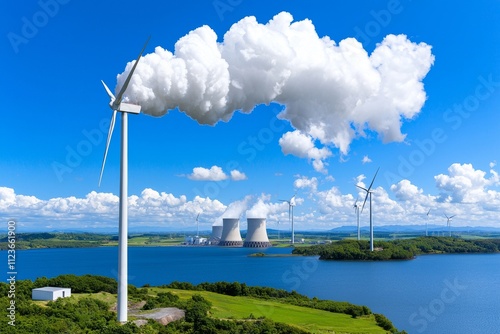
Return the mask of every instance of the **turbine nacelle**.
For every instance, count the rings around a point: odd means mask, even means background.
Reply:
[[[107,85],[101,80],[102,83],[107,93],[110,98],[109,106],[113,111],[117,111],[130,113],[135,114],[139,114],[141,110],[141,106],[139,105],[124,102],[118,101],[117,100]],[[130,77],[132,76],[133,72],[131,72],[129,76]]]

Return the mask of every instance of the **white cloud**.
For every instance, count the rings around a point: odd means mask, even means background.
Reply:
[[[362,160],[362,163],[365,164],[367,163],[371,163],[373,161],[366,155],[365,155]]]
[[[314,169],[319,172],[323,173],[327,172],[325,168],[326,163],[323,160],[331,156],[332,154],[328,148],[324,147],[320,149],[315,147],[312,137],[304,134],[297,130],[295,131],[286,133],[280,138],[279,143],[284,154],[286,155],[290,154],[302,158],[306,158],[312,161]]]
[[[246,180],[247,178],[248,177],[244,173],[237,170],[233,170],[230,172],[231,178],[233,181],[237,181]]]
[[[375,181],[372,198],[374,221],[377,226],[397,224],[406,225],[431,223],[445,226],[446,222],[443,214],[456,215],[453,221],[454,226],[493,226],[500,227],[500,193],[497,188],[499,181],[497,173],[493,170],[488,173],[475,169],[471,164],[452,164],[447,173],[435,176],[437,189],[442,193],[438,196],[433,195],[408,180],[402,180],[391,186],[389,193]],[[217,199],[197,196],[190,199],[185,195],[177,195],[146,188],[140,193],[129,196],[129,218],[130,226],[150,225],[183,228],[187,226],[194,226],[194,219],[198,213],[202,212],[203,222],[222,224],[222,217],[233,218],[265,215],[271,223],[279,220],[285,225],[288,221],[288,204],[279,200],[290,198],[293,194],[275,199],[275,203],[271,201],[271,195],[263,194],[256,199],[248,196],[227,206]],[[60,197],[42,200],[32,196],[16,194],[13,188],[0,187],[0,215],[16,219],[23,228],[40,229],[50,225],[53,229],[74,228],[117,227],[118,217],[118,196],[110,193],[101,193],[93,191],[82,197]],[[320,183],[318,178],[298,175],[294,181],[294,188],[306,194],[305,199],[297,196],[294,217],[296,228],[327,229],[344,225],[355,225],[356,219],[353,205],[357,197],[362,204],[366,196],[365,192],[352,186],[346,191],[336,186],[331,187],[329,183]],[[360,218],[362,226],[366,226],[369,221],[368,201]],[[366,187],[364,174],[353,179],[356,184]],[[426,215],[431,208],[430,216]]]
[[[294,183],[294,187],[298,189],[300,189],[309,188],[311,192],[315,192],[317,191],[318,183],[318,179],[315,177],[309,178],[305,176],[301,176],[301,177],[295,180]]]
[[[356,137],[363,136],[365,130],[377,132],[384,142],[404,140],[405,135],[401,133],[402,121],[415,117],[420,111],[427,97],[422,82],[434,61],[430,46],[424,43],[413,43],[404,35],[387,35],[376,47],[371,56],[355,38],[347,38],[337,43],[327,36],[319,36],[311,20],[294,21],[291,13],[283,12],[278,14],[265,24],[258,23],[256,17],[246,17],[231,26],[218,43],[218,36],[209,26],[203,26],[192,31],[177,41],[173,53],[158,46],[153,53],[145,55],[138,65],[128,89],[126,99],[141,104],[143,112],[155,116],[165,115],[168,111],[177,108],[202,124],[215,124],[220,121],[230,121],[235,110],[250,112],[258,105],[275,102],[287,107],[278,117],[288,120],[295,129],[325,145],[338,148],[342,154],[347,154],[350,144]],[[301,154],[311,160],[318,171],[324,171],[324,152],[319,149],[320,157]],[[119,75],[116,90],[120,89],[133,65],[130,61],[123,73]]]
[[[209,169],[202,167],[197,167],[193,168],[193,172],[188,177],[189,179],[199,181],[221,181],[227,179],[227,175],[223,172],[222,168],[214,165]]]
[[[394,185],[393,184],[390,188],[392,192],[393,191],[396,196],[396,198],[402,201],[416,200],[418,198],[422,195],[423,191],[423,190],[418,188],[412,184],[409,180],[401,180],[401,181]]]
[[[202,167],[197,167],[193,168],[193,172],[187,176],[189,179],[197,181],[221,181],[225,180],[229,178],[227,174],[223,171],[221,167],[214,165],[209,169]],[[233,170],[229,172],[231,180],[235,181],[239,181],[246,180],[247,176],[242,172],[238,170]]]
[[[41,228],[43,221],[51,221],[50,225],[56,228],[104,227],[117,226],[119,198],[115,194],[91,192],[83,198],[79,198],[72,196],[64,198],[52,198],[48,200],[40,200],[33,196],[16,195],[13,189],[0,186],[0,215],[7,215],[32,228]],[[129,206],[129,220],[132,225],[140,224],[157,225],[161,226],[175,224],[179,225],[184,220],[189,221],[198,213],[202,211],[207,220],[214,219],[227,209],[225,205],[216,199],[204,198],[197,196],[189,201],[185,195],[177,196],[147,188],[142,191],[140,196],[134,195],[129,196],[128,202]]]
[[[448,169],[448,175],[442,174],[435,176],[436,186],[441,192],[441,200],[462,203],[475,203],[488,201],[491,197],[492,193],[486,192],[486,187],[493,185],[497,185],[499,181],[498,173],[493,170],[490,171],[491,175],[488,179],[485,172],[480,170],[476,170],[471,164],[465,164],[453,163]]]

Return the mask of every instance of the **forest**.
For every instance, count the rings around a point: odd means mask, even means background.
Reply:
[[[321,260],[353,260],[372,261],[395,260],[405,260],[412,259],[416,256],[426,254],[465,253],[495,253],[500,251],[500,239],[466,239],[451,237],[430,237],[422,237],[389,241],[374,241],[374,251],[370,252],[369,240],[343,240],[329,244],[316,245],[303,247],[297,247],[291,252],[294,254],[310,256],[318,255]]]

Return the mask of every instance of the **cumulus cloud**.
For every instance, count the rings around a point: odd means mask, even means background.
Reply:
[[[362,163],[365,164],[367,163],[371,163],[373,161],[366,155],[365,155],[362,160]]]
[[[233,170],[230,172],[231,178],[233,181],[237,181],[246,180],[247,178],[248,177],[244,173],[237,170]]]
[[[304,134],[297,130],[295,131],[286,133],[280,138],[279,143],[284,154],[286,155],[290,154],[301,158],[305,158],[312,160],[314,169],[319,172],[326,173],[325,163],[322,161],[332,155],[331,151],[325,147],[319,149],[315,147],[312,137]]]
[[[353,138],[365,135],[366,130],[376,132],[384,142],[405,140],[401,131],[402,121],[416,117],[427,98],[422,81],[435,60],[430,45],[412,42],[404,35],[387,35],[370,55],[355,38],[347,38],[337,43],[327,36],[319,37],[311,20],[294,21],[291,13],[281,12],[265,24],[259,23],[254,16],[246,17],[230,27],[219,43],[216,33],[208,26],[199,27],[178,40],[172,52],[158,46],[153,53],[145,55],[139,63],[126,93],[126,100],[140,104],[144,113],[155,116],[165,115],[168,111],[177,108],[201,124],[215,124],[220,121],[229,121],[235,111],[251,112],[257,105],[275,103],[287,106],[279,117],[288,121],[310,142],[338,148],[345,155]],[[297,147],[296,154],[312,160],[316,170],[324,171],[326,149],[317,149],[318,157],[310,157]],[[118,77],[116,90],[120,89],[133,65],[132,61]],[[285,143],[291,140],[305,140],[296,133],[284,139]],[[288,145],[284,152],[294,151]]]
[[[93,191],[82,198],[72,196],[64,198],[60,197],[47,200],[41,200],[33,196],[16,195],[12,188],[0,187],[0,214],[12,216],[25,224],[29,223],[32,228],[40,228],[43,221],[51,221],[51,225],[58,228],[102,227],[117,226],[119,197],[110,193],[100,193]],[[132,195],[128,197],[129,220],[132,224],[147,223],[153,223],[162,225],[175,223],[179,226],[179,222],[190,218],[197,213],[202,212],[209,217],[216,217],[226,210],[226,206],[218,200],[197,196],[189,201],[185,195],[177,196],[147,188],[142,191],[140,195]]]
[[[403,201],[414,200],[418,199],[422,194],[423,190],[419,188],[412,184],[411,183],[410,181],[405,179],[406,180],[402,180],[396,184],[390,186],[391,191],[393,191],[396,196],[396,198]]]
[[[284,202],[274,203],[270,202],[271,196],[267,194],[261,194],[261,195],[248,211],[246,211],[246,218],[267,218],[272,214],[275,220],[278,215],[288,211],[288,203]]]
[[[309,188],[311,192],[315,192],[317,191],[318,183],[318,179],[315,177],[309,178],[305,176],[301,176],[301,177],[295,180],[294,183],[294,187],[298,189],[300,189]]]
[[[227,179],[227,175],[223,172],[222,168],[214,165],[209,169],[202,167],[197,167],[193,168],[193,172],[188,177],[189,179],[197,181],[221,181]]]
[[[221,167],[214,165],[209,169],[202,167],[197,167],[193,168],[193,172],[187,176],[189,179],[197,181],[222,181],[228,179],[228,175],[223,171]],[[246,174],[242,172],[237,170],[230,171],[230,176],[231,180],[236,181],[247,180]]]
[[[493,185],[498,185],[500,181],[497,172],[492,169],[490,171],[491,176],[488,179],[485,172],[481,170],[477,170],[470,164],[465,164],[453,163],[448,169],[448,175],[442,174],[435,176],[436,186],[442,192],[440,197],[442,201],[447,201],[465,203],[475,203],[489,200],[491,193],[486,192],[486,187]]]

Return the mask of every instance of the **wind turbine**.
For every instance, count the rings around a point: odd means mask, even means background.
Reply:
[[[118,293],[117,310],[119,322],[127,322],[128,314],[128,290],[128,281],[127,277],[128,273],[128,251],[127,247],[128,227],[128,207],[127,203],[128,193],[128,113],[139,114],[142,106],[133,104],[122,102],[123,96],[127,88],[140,59],[149,41],[149,37],[128,75],[121,89],[116,97],[102,80],[101,81],[110,99],[109,105],[112,110],[112,114],[99,180],[99,186],[100,186],[110,143],[115,123],[117,112],[121,112],[121,147],[120,170],[120,188],[119,211],[119,241],[118,272]]]
[[[355,202],[353,206],[353,207],[355,210],[357,217],[357,239],[359,242],[360,238],[360,231],[359,214],[359,205],[357,204],[359,197]]]
[[[200,213],[198,213],[196,218],[197,228],[197,232],[196,236],[198,239],[199,235],[199,219]]]
[[[372,209],[372,189],[371,191],[372,186],[380,168],[379,166],[367,190],[366,188],[356,185],[356,186],[366,192],[366,196],[361,210],[362,213],[366,202],[369,196],[370,202],[370,251],[374,251],[373,244],[373,230]]]
[[[428,236],[428,221],[429,217],[428,219],[431,209],[429,209],[426,215],[427,216],[426,225],[425,235]]]
[[[278,230],[278,241],[279,243],[280,235],[280,230],[279,223],[280,225],[280,221],[279,218],[277,222]]]
[[[449,217],[445,214],[444,215],[447,219],[447,226],[449,231],[449,235],[451,238],[451,223],[450,223],[453,217],[455,217],[455,215],[453,215]]]
[[[293,212],[293,208],[296,204],[295,199],[296,195],[294,193],[294,196],[289,200],[281,200],[279,201],[286,202],[287,202],[289,206],[289,222],[291,216],[291,226],[292,230],[291,243],[294,244],[294,227]]]

